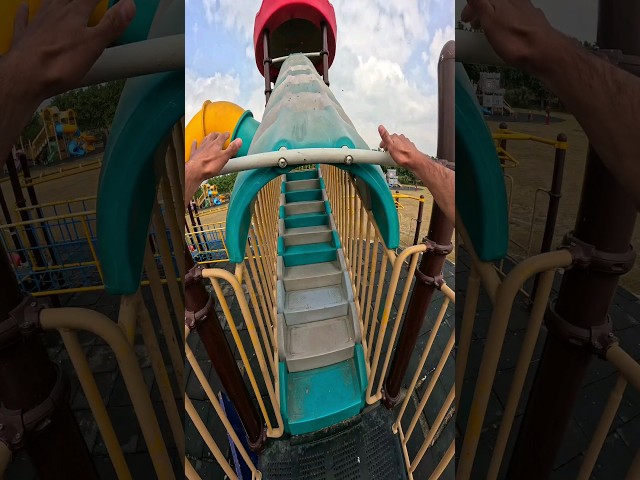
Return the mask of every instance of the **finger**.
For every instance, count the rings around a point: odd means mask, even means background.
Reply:
[[[234,158],[242,146],[242,138],[238,138],[231,142],[225,151],[227,154],[227,158]]]
[[[465,23],[468,23],[472,21],[476,17],[476,13],[472,7],[468,4],[462,9],[460,20]]]
[[[73,8],[81,15],[87,17],[87,21],[91,15],[94,11],[101,0],[67,0],[67,4],[68,3],[74,2]]]
[[[133,0],[120,0],[112,7],[108,9],[106,13],[97,25],[91,29],[94,39],[104,48],[111,44],[121,36],[129,25],[134,17],[136,12],[136,7]]]
[[[14,19],[14,30],[12,42],[13,46],[22,36],[27,27],[29,14],[29,7],[26,2],[22,2],[19,6]]]
[[[471,21],[483,23],[495,13],[495,6],[488,0],[467,0],[467,6],[464,8],[469,7],[470,11],[474,13],[473,18],[468,21]]]
[[[220,148],[223,148],[224,145],[227,140],[230,136],[230,132],[223,132],[225,133],[218,134],[218,135],[213,141],[213,143],[219,145]]]
[[[389,133],[387,129],[382,125],[378,126],[378,131],[381,138],[385,145],[388,147],[391,142],[391,138]]]
[[[197,150],[198,144],[196,140],[194,140],[191,145],[190,158],[193,157]]]
[[[213,132],[209,134],[205,136],[205,137],[203,140],[203,144],[207,144],[212,143],[220,136],[220,133],[216,132]]]

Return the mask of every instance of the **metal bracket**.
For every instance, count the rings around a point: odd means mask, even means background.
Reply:
[[[213,296],[209,295],[207,302],[203,308],[197,311],[193,312],[194,311],[185,310],[185,325],[191,330],[195,328],[198,323],[206,319],[208,311],[212,308],[213,301]]]
[[[453,243],[451,242],[448,244],[438,244],[431,240],[425,236],[422,241],[427,247],[427,251],[430,251],[435,254],[445,256],[450,254],[453,250]]]
[[[0,407],[0,441],[6,444],[12,452],[14,452],[24,446],[26,434],[38,433],[47,427],[51,422],[51,418],[58,408],[66,404],[69,391],[69,385],[65,378],[59,365],[55,364],[56,372],[56,381],[46,399],[36,406],[24,412],[21,410],[13,410]]]
[[[621,253],[606,252],[597,250],[595,246],[576,238],[572,230],[564,237],[563,244],[560,248],[565,248],[571,251],[573,258],[573,266],[596,272],[614,275],[622,275],[630,271],[633,267],[636,257],[636,253],[632,245],[629,245],[629,249],[625,252]]]
[[[416,267],[415,274],[416,278],[420,281],[426,285],[432,285],[439,289],[445,282],[442,273],[439,274],[434,277],[429,276],[423,273]]]
[[[547,310],[545,317],[545,323],[550,333],[563,340],[577,347],[588,349],[601,358],[606,360],[606,352],[613,344],[618,344],[618,340],[612,332],[612,321],[608,314],[605,323],[587,328],[579,327],[568,322],[561,317],[555,309],[555,302],[550,301]]]
[[[203,265],[196,264],[185,274],[184,279],[184,287],[185,289],[194,283],[200,281],[203,277],[202,273],[204,269]]]
[[[0,350],[14,343],[23,337],[27,337],[36,332],[41,330],[40,321],[40,312],[48,306],[43,302],[31,296],[26,296],[9,314],[8,318],[0,322]]]

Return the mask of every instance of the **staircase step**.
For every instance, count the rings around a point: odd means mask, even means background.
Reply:
[[[314,201],[322,201],[323,199],[322,189],[314,189],[312,190],[299,190],[288,192],[284,194],[286,202],[289,203],[307,202]]]
[[[283,277],[284,287],[287,291],[291,291],[322,287],[332,285],[337,285],[341,283],[343,279],[343,273],[339,261],[337,260],[332,262],[316,263],[291,267],[284,267]]]
[[[332,238],[332,228],[328,225],[315,226],[286,229],[283,235],[285,246],[300,245],[315,243],[331,242]]]
[[[298,228],[311,226],[324,225],[329,225],[329,217],[326,213],[322,212],[314,212],[312,213],[307,213],[296,215],[291,215],[285,218],[284,221],[285,226],[287,229],[292,228]]]
[[[287,368],[284,362],[279,363],[280,379],[281,410],[285,423],[285,430],[294,435],[312,432],[346,420],[360,413],[364,405],[364,393],[366,389],[366,371],[362,346],[358,344],[354,348],[354,357],[329,366],[298,372],[287,372]]]
[[[304,201],[285,204],[284,207],[285,218],[289,216],[310,213],[326,213],[326,209],[324,201],[320,200],[315,200],[313,201]]]
[[[353,319],[349,315],[320,321],[293,326],[285,325],[284,331],[285,353],[288,371],[295,372],[314,369],[334,364],[352,358],[355,341],[355,335],[353,329]]]
[[[337,249],[333,242],[327,242],[299,245],[284,246],[284,239],[280,236],[278,253],[283,257],[284,265],[288,267],[303,265],[313,263],[318,263],[334,261],[337,257],[336,250]]]
[[[306,170],[300,171],[290,172],[286,174],[286,181],[292,181],[301,180],[314,179],[318,178],[318,169],[313,169],[311,170]]]
[[[299,180],[291,181],[283,183],[285,189],[284,193],[293,191],[302,190],[312,190],[321,188],[321,183],[320,179],[316,178],[317,179]]]
[[[291,326],[348,315],[349,303],[352,299],[348,297],[348,294],[343,284],[322,287],[297,290],[284,292],[284,302],[278,302],[282,309],[287,325]]]

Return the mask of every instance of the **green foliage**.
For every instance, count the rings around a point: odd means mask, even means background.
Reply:
[[[406,185],[422,185],[421,180],[410,170],[406,168],[402,167],[395,167],[398,180],[401,184]],[[385,174],[387,170],[392,167],[380,166]]]
[[[37,112],[36,114],[34,114],[29,123],[25,128],[22,133],[23,140],[26,145],[29,141],[33,141],[39,132],[42,130],[43,126],[42,121],[40,116]]]
[[[237,173],[233,173],[231,174],[225,175],[208,180],[209,185],[216,185],[219,193],[231,193],[237,177]]]
[[[61,110],[74,109],[77,116],[77,120],[81,130],[86,131],[92,129],[110,128],[114,118],[120,96],[124,87],[125,80],[117,80],[111,82],[70,91],[57,96],[52,101],[51,106],[56,106]]]

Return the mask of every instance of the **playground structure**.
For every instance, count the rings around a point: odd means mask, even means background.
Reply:
[[[227,269],[188,264],[199,259],[198,243],[208,243],[206,224],[198,225],[197,212],[190,211],[191,230],[186,236],[193,249],[188,257],[185,287],[187,318],[185,349],[189,365],[221,422],[203,421],[190,398],[185,398],[189,418],[228,478],[299,478],[316,475],[393,478],[438,478],[451,473],[455,439],[451,427],[453,391],[451,368],[454,333],[445,319],[456,297],[444,281],[412,281],[414,275],[441,277],[445,255],[450,251],[453,228],[434,204],[429,240],[399,251],[399,225],[395,202],[379,165],[395,166],[388,153],[370,150],[329,90],[329,67],[335,51],[336,19],[328,1],[264,2],[256,17],[254,41],[257,65],[265,78],[266,111],[260,124],[245,110],[222,105],[232,139],[241,137],[247,150],[227,164],[220,174],[239,172],[227,211],[223,242],[229,263]],[[452,84],[453,42],[449,43],[440,58],[441,97],[439,157],[453,158],[453,136],[444,134],[453,130],[453,95],[445,86]],[[187,125],[185,146],[205,136],[203,117],[214,116],[215,104],[207,102]],[[193,349],[198,340],[208,352],[218,379],[208,378]],[[224,426],[229,437],[235,465],[231,467],[224,456],[224,446],[215,441]],[[427,389],[418,388],[427,368],[427,359],[436,372],[430,375]],[[429,325],[429,338],[415,348],[423,322]],[[196,463],[187,462],[187,478],[200,478]],[[406,395],[399,395],[405,374],[413,379]],[[232,352],[237,351],[249,384],[243,380]],[[218,397],[213,386],[219,380],[228,397]],[[224,415],[231,404],[241,424]],[[427,418],[431,428],[428,433],[416,426]],[[228,325],[233,342],[229,343],[220,325]],[[206,294],[204,278],[214,287],[212,297]],[[220,305],[225,322],[220,322],[214,304]],[[439,353],[430,348],[442,336]],[[431,296],[440,303],[427,311]],[[314,125],[314,129],[296,130],[300,124]],[[247,332],[239,332],[238,324],[247,324]],[[409,401],[418,396],[418,408]],[[326,109],[312,108],[320,102]]]
[[[510,115],[514,115],[514,111],[504,98],[505,89],[501,87],[501,77],[500,73],[494,72],[480,72],[479,82],[474,87],[478,101],[485,115],[503,115],[505,112]]]
[[[201,186],[201,193],[195,200],[197,208],[212,208],[220,206],[225,203],[229,201],[229,195],[225,194],[220,194],[216,185],[209,184],[208,182],[204,182]]]
[[[35,280],[17,281],[14,269],[21,266],[9,265],[5,242],[0,242],[0,320],[0,362],[5,373],[0,378],[0,425],[0,477],[5,473],[14,454],[26,451],[39,478],[138,478],[140,470],[124,445],[121,421],[112,421],[83,338],[100,339],[115,360],[118,374],[133,405],[130,413],[148,450],[151,466],[141,475],[163,479],[182,478],[184,435],[179,399],[183,393],[183,359],[180,338],[184,305],[179,282],[184,273],[181,260],[183,243],[176,206],[183,203],[184,97],[184,1],[139,2],[135,20],[116,45],[108,48],[82,82],[82,86],[128,77],[112,127],[112,134],[101,164],[100,188],[97,197],[42,204],[37,201],[34,185],[76,172],[60,172],[41,178],[32,178],[22,165],[22,180],[14,164],[10,176],[20,220],[3,225],[3,238],[24,256],[24,261],[42,268],[42,284],[27,294]],[[50,360],[41,340],[42,332],[58,330],[80,386],[111,463],[94,464],[69,404],[64,371]],[[82,287],[68,288],[74,280],[63,274],[65,284],[57,292],[55,283],[71,261],[78,267],[92,267],[100,280],[89,289],[105,290],[121,304],[114,318],[86,308],[50,308],[46,296],[73,291],[77,296],[86,293]],[[4,40],[6,29],[19,2],[4,2],[0,40]],[[142,369],[148,361],[160,401],[153,403]],[[117,237],[121,230],[127,239],[138,238],[130,232],[136,226],[143,240],[123,245],[136,259],[124,255]],[[57,247],[61,243],[90,251],[90,259],[73,252],[66,261]],[[126,270],[128,262],[134,263],[130,285],[119,284],[118,269]],[[111,2],[101,0],[95,13],[99,19]],[[127,215],[136,207],[135,222]],[[6,221],[9,207],[2,201]],[[40,6],[32,1],[32,15]],[[153,125],[143,119],[154,118]],[[22,186],[27,190],[28,206]],[[112,218],[106,210],[116,211]]]
[[[75,111],[71,109],[61,111],[56,107],[48,107],[43,109],[40,113],[47,139],[49,151],[57,152],[58,158],[62,159],[70,157],[82,157],[88,153],[93,152],[96,148],[95,143],[98,139],[94,136],[81,132],[78,126]]]
[[[509,212],[504,174],[507,141],[525,139],[505,128],[492,138],[462,66],[456,78],[456,122],[457,190],[465,193],[457,202],[459,245],[472,260],[466,285],[459,290],[465,297],[464,307],[457,309],[459,328],[455,378],[456,398],[471,398],[471,402],[457,403],[457,424],[462,440],[456,450],[457,480],[512,478],[527,480],[549,478],[559,454],[571,439],[568,433],[576,408],[587,408],[594,424],[588,428],[588,440],[568,471],[572,478],[613,478],[612,469],[616,468],[615,478],[640,479],[640,445],[629,445],[628,453],[603,465],[618,411],[640,391],[640,366],[629,351],[635,344],[608,314],[619,276],[630,270],[636,257],[629,240],[638,212],[594,152],[589,148],[580,206],[576,216],[575,230],[568,233],[557,251],[548,251],[550,243],[543,240],[542,253],[530,256],[500,275],[495,263],[503,264],[509,242]],[[640,54],[636,25],[639,21],[635,2],[625,1],[613,4],[601,1],[598,22],[598,45],[603,49],[611,49],[628,56]],[[457,31],[458,59],[466,63],[502,64],[481,34]],[[581,396],[594,355],[613,372],[602,402],[594,402],[592,395]],[[556,155],[547,226],[555,222],[567,138],[559,135],[556,141],[529,138],[555,146]],[[522,285],[534,280],[535,295],[525,318],[516,316]],[[503,407],[498,411],[490,405],[498,388],[505,393]],[[506,358],[513,359],[509,375],[498,375],[499,364]],[[523,319],[524,326],[516,346],[509,336]],[[489,315],[481,313],[480,301],[490,304]],[[553,227],[545,229],[545,240],[552,237]],[[552,288],[557,288],[557,297],[550,298]],[[541,353],[536,347],[537,341],[544,344]],[[480,340],[476,339],[479,331],[485,332]],[[498,141],[498,156],[494,141]]]

